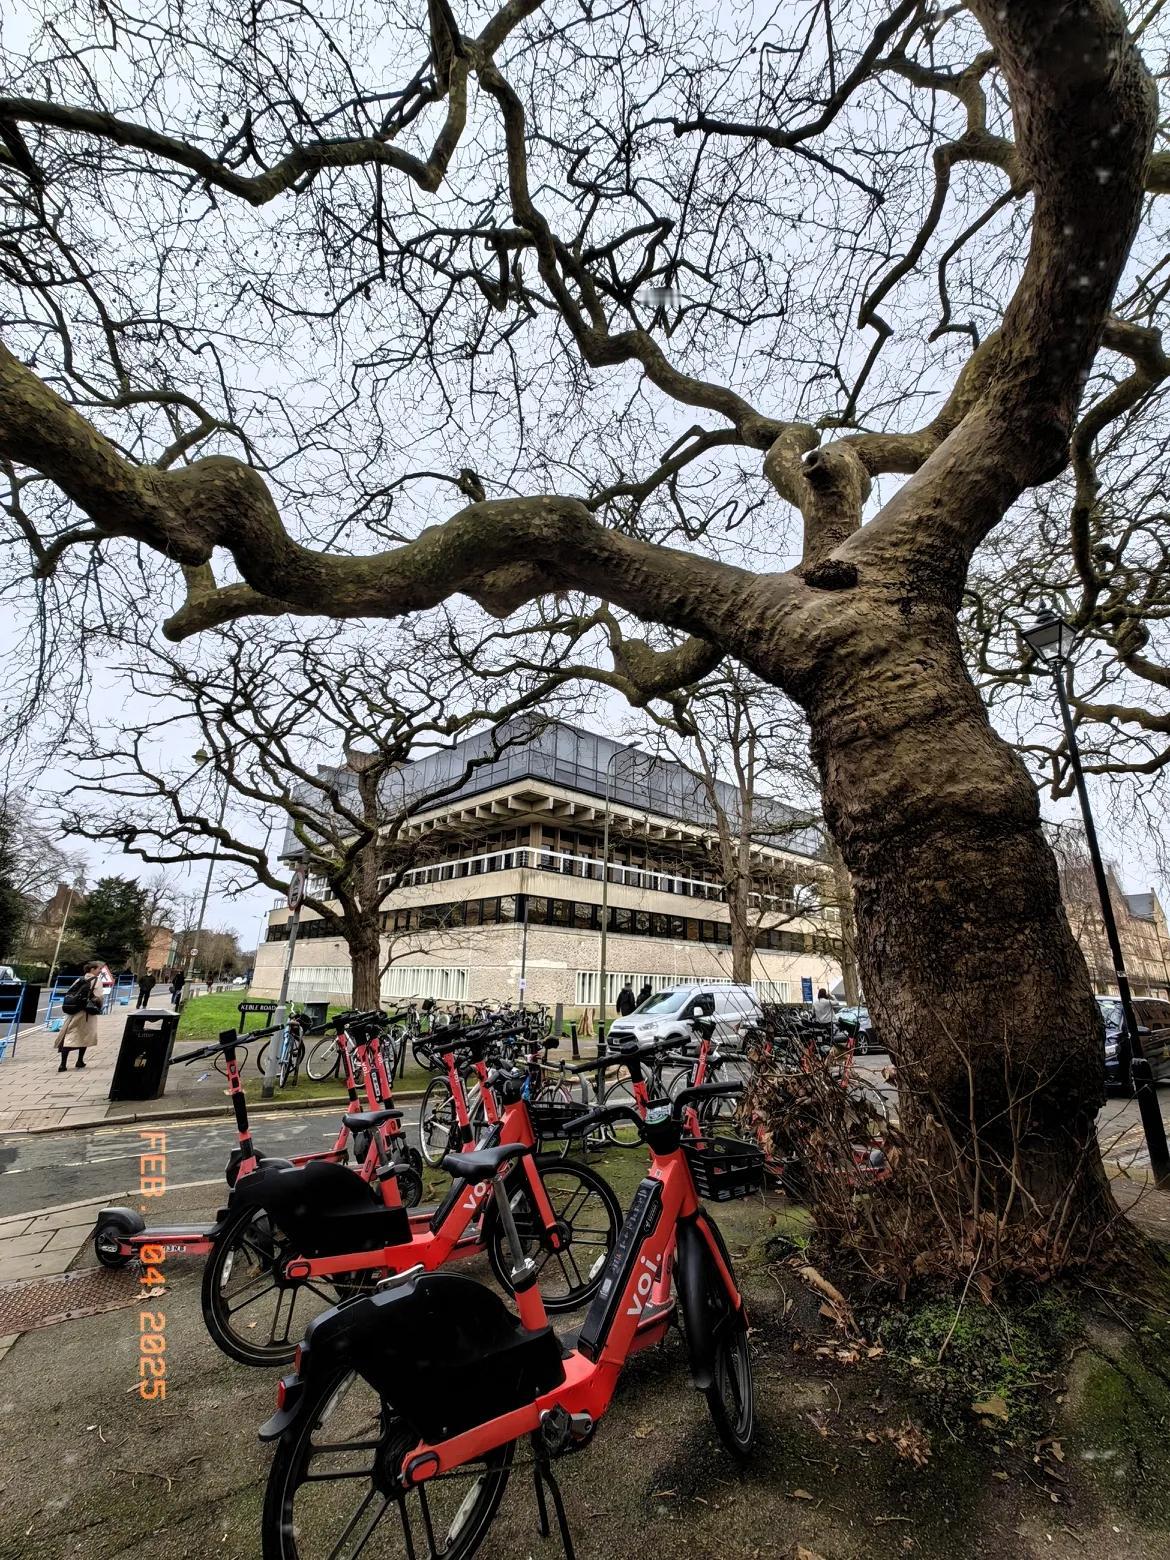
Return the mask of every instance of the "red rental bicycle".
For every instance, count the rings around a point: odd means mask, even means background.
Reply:
[[[650,1151],[651,1167],[634,1196],[599,1290],[573,1348],[563,1348],[550,1326],[501,1182],[494,1182],[498,1211],[514,1255],[512,1277],[520,1320],[486,1287],[457,1275],[404,1273],[378,1292],[316,1318],[297,1352],[295,1371],[278,1385],[277,1411],[260,1432],[263,1439],[279,1441],[268,1480],[262,1523],[263,1560],[315,1560],[319,1557],[404,1554],[410,1560],[464,1560],[479,1548],[500,1505],[519,1438],[530,1438],[541,1532],[548,1534],[546,1491],[551,1496],[565,1553],[572,1560],[573,1546],[550,1460],[585,1445],[608,1407],[627,1357],[660,1341],[680,1312],[694,1386],[704,1394],[719,1438],[736,1458],[746,1458],[755,1440],[754,1390],[745,1310],[725,1243],[703,1207],[692,1167],[695,1151],[679,1128],[683,1108],[741,1087],[726,1082],[682,1091],[675,1101],[653,1104],[644,1121],[628,1105],[604,1106],[581,1119],[578,1131],[605,1121],[632,1120]],[[506,1145],[447,1158],[459,1177],[492,1176],[517,1148]],[[654,1047],[624,1051],[633,1070]],[[758,1185],[762,1155],[757,1151],[753,1185]]]
[[[174,1064],[188,1065],[203,1059],[223,1059],[237,1132],[237,1146],[230,1155],[224,1175],[230,1189],[259,1168],[279,1169],[315,1163],[348,1164],[351,1141],[361,1164],[358,1173],[364,1180],[375,1180],[386,1161],[399,1153],[408,1157],[413,1152],[402,1145],[388,1146],[388,1125],[362,1131],[362,1124],[367,1120],[347,1056],[347,1089],[350,1103],[333,1148],[283,1159],[260,1155],[252,1138],[248,1109],[238,1065],[239,1036],[233,1029],[222,1033],[218,1042],[174,1058]],[[213,1225],[173,1225],[148,1227],[140,1212],[123,1206],[103,1209],[96,1220],[93,1239],[95,1253],[102,1266],[120,1268],[137,1258],[149,1266],[159,1263],[167,1254],[206,1258],[215,1248],[217,1232],[231,1213],[231,1196],[226,1209],[220,1209]],[[421,1179],[410,1162],[403,1167],[403,1175],[414,1176],[421,1196]],[[278,1026],[250,1034],[249,1039],[278,1032]]]
[[[381,1276],[420,1266],[430,1271],[456,1258],[486,1251],[498,1280],[508,1286],[510,1274],[499,1217],[489,1198],[496,1172],[505,1180],[509,1213],[543,1282],[548,1310],[569,1311],[588,1303],[600,1287],[606,1262],[618,1239],[622,1211],[608,1183],[589,1166],[539,1152],[523,1093],[524,1073],[496,1074],[484,1102],[498,1089],[505,1107],[501,1120],[488,1131],[481,1148],[501,1156],[489,1175],[457,1172],[447,1196],[437,1208],[408,1215],[404,1207],[384,1206],[358,1178],[329,1163],[257,1172],[239,1184],[228,1219],[216,1229],[216,1247],[203,1272],[203,1316],[214,1342],[232,1358],[249,1365],[287,1364],[307,1320],[307,1308],[370,1289]],[[489,1034],[464,1031],[461,1041],[444,1039],[445,1047],[459,1044],[470,1052],[472,1065],[481,1060]],[[386,1111],[353,1118],[356,1124],[376,1126]],[[393,1165],[386,1174],[393,1186]]]

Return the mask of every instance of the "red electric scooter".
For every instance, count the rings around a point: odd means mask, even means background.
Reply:
[[[233,1194],[238,1183],[261,1167],[282,1168],[316,1162],[344,1165],[348,1160],[351,1139],[360,1154],[362,1179],[382,1181],[384,1202],[403,1201],[403,1193],[417,1201],[421,1194],[421,1176],[403,1146],[398,1188],[378,1171],[395,1157],[387,1141],[390,1127],[397,1128],[397,1120],[387,1116],[375,1086],[366,1084],[373,1111],[364,1113],[341,1030],[346,1021],[369,1026],[362,1039],[370,1059],[364,1064],[367,1081],[376,1067],[384,1083],[385,1071],[377,1054],[375,1027],[384,1014],[347,1015],[336,1021],[339,1048],[346,1059],[346,1082],[349,1104],[333,1148],[290,1158],[274,1158],[258,1154],[251,1133],[246,1098],[240,1076],[237,1053],[239,1038],[234,1030],[221,1032],[220,1041],[174,1059],[185,1066],[204,1059],[223,1058],[239,1143],[230,1156],[224,1175]],[[157,1226],[148,1228],[142,1214],[131,1208],[113,1207],[102,1210],[96,1222],[93,1239],[96,1257],[104,1267],[120,1268],[137,1258],[150,1268],[172,1254],[205,1258],[214,1248],[214,1235],[231,1207],[219,1210],[214,1224]],[[250,1033],[249,1041],[278,1032],[280,1025]]]

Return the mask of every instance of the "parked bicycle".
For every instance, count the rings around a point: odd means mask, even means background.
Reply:
[[[372,1287],[380,1278],[421,1264],[430,1271],[456,1256],[485,1251],[500,1283],[509,1283],[498,1214],[488,1199],[492,1178],[458,1176],[438,1208],[410,1213],[393,1202],[394,1169],[385,1170],[383,1201],[367,1183],[336,1165],[318,1164],[275,1171],[259,1170],[238,1187],[229,1216],[216,1231],[214,1251],[203,1273],[203,1312],[211,1337],[230,1357],[252,1366],[287,1362],[312,1310]],[[490,1120],[484,1148],[499,1153],[513,1219],[526,1230],[550,1311],[572,1310],[589,1301],[600,1286],[606,1261],[618,1238],[621,1208],[605,1180],[588,1166],[539,1154],[524,1095],[522,1073],[498,1077],[483,1099],[493,1113],[497,1088],[503,1104],[503,1116]],[[464,1066],[482,1061],[488,1035],[469,1029],[443,1038],[449,1049],[459,1048]],[[400,1114],[390,1109],[355,1118],[357,1125],[371,1129]]]
[[[295,1010],[290,1010],[283,1028],[276,1037],[278,1049],[277,1083],[282,1089],[288,1086],[290,1077],[295,1088],[305,1056],[306,1015]],[[258,1070],[266,1077],[266,1062],[270,1041],[266,1041],[257,1053],[256,1060]]]
[[[499,1223],[506,1234],[519,1319],[486,1287],[456,1275],[404,1273],[380,1292],[323,1314],[313,1323],[297,1352],[294,1372],[278,1385],[276,1412],[261,1430],[262,1438],[277,1441],[261,1522],[264,1560],[305,1560],[320,1554],[357,1556],[385,1519],[384,1542],[401,1529],[403,1551],[412,1560],[466,1560],[482,1545],[501,1501],[520,1439],[532,1446],[541,1531],[548,1533],[548,1492],[567,1560],[575,1553],[551,1460],[586,1445],[608,1407],[628,1356],[661,1341],[675,1317],[681,1315],[693,1385],[703,1393],[718,1437],[736,1459],[747,1458],[755,1438],[754,1390],[746,1314],[727,1247],[699,1199],[709,1178],[701,1152],[681,1134],[681,1110],[736,1085],[716,1084],[682,1091],[674,1103],[656,1101],[644,1120],[627,1105],[600,1106],[594,1119],[631,1125],[650,1150],[651,1170],[634,1195],[599,1291],[572,1348],[563,1346],[548,1324],[528,1249],[498,1172],[519,1149],[512,1144],[447,1157],[451,1175],[492,1185]],[[737,1171],[736,1190],[744,1195],[758,1183],[762,1156],[757,1148]],[[623,1058],[637,1082],[656,1054],[653,1047],[626,1047]]]

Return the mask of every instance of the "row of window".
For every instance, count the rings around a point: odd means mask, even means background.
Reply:
[[[529,925],[556,926],[588,932],[601,931],[601,907],[597,904],[533,895],[511,895],[458,901],[382,912],[381,920],[383,931],[398,934],[520,923],[526,920]],[[645,936],[672,941],[731,946],[730,923],[609,906],[607,932],[627,936]],[[796,953],[813,952],[811,934],[778,929],[760,929],[756,944],[759,949]],[[336,935],[328,921],[303,921],[297,937],[301,938]],[[288,925],[270,925],[266,939],[273,942],[287,940]]]

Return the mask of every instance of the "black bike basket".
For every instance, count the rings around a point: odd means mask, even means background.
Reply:
[[[539,1139],[565,1139],[570,1136],[566,1129],[569,1122],[584,1116],[588,1108],[579,1101],[545,1100],[529,1101],[528,1108],[534,1131]]]
[[[683,1136],[682,1143],[698,1192],[704,1199],[719,1202],[746,1197],[763,1186],[765,1157],[762,1149],[757,1145],[722,1137],[716,1138]]]

